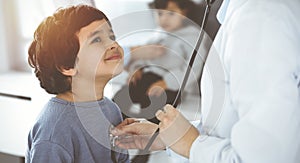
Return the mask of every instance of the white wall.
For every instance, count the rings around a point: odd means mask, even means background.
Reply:
[[[8,64],[6,45],[5,37],[2,37],[5,35],[5,31],[3,30],[5,30],[4,26],[5,22],[4,23],[3,13],[1,13],[2,12],[4,11],[3,6],[4,8],[3,2],[4,1],[0,0],[0,23],[1,24],[0,29],[0,37],[1,35],[0,40],[0,73],[7,71],[9,69]]]
[[[152,2],[152,0],[95,0],[96,7],[98,8],[106,14],[109,18],[109,19],[113,19],[117,17],[121,16],[130,12],[140,11],[142,10],[149,9],[147,5],[150,2]]]
[[[148,38],[149,34],[142,32],[137,32],[139,31],[149,29],[153,29],[156,27],[156,23],[154,21],[153,16],[149,9],[148,4],[154,0],[95,0],[96,7],[105,13],[110,20],[112,24],[115,35],[116,33],[118,43],[122,46],[128,46],[140,44]]]

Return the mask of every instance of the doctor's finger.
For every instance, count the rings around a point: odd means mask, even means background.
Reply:
[[[165,112],[162,110],[158,110],[155,114],[155,115],[160,122],[164,117],[165,115]]]
[[[166,105],[161,109],[156,112],[155,116],[156,116],[158,120],[162,121],[163,118],[167,116],[168,112],[173,111],[171,110],[175,108],[171,105],[168,104]]]
[[[163,109],[165,109],[163,110],[167,113],[173,111],[175,111],[177,109],[175,108],[171,105],[170,104],[166,104]]]

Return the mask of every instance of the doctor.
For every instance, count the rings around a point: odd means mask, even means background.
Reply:
[[[224,163],[298,163],[300,159],[300,51],[300,0],[224,0],[217,17],[222,25],[216,37],[213,48],[208,57],[201,84],[203,96],[202,107],[202,121],[196,129],[182,115],[179,111],[170,105],[166,105],[163,110],[156,113],[157,118],[161,121],[158,126],[152,123],[138,123],[133,119],[127,119],[121,123],[113,133],[120,136],[118,146],[125,148],[138,148],[143,149],[149,140],[149,136],[159,127],[161,132],[150,149],[155,150],[167,148],[184,157],[188,158],[190,162],[198,162],[209,163],[213,162]],[[214,54],[218,54],[221,65],[224,69],[224,77],[214,77],[214,74],[220,74],[218,69],[214,67]],[[222,83],[221,87],[215,87],[213,83]]]

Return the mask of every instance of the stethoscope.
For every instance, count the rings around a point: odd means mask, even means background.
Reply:
[[[182,82],[180,88],[172,105],[175,107],[176,107],[179,102],[180,96],[185,87],[191,71],[192,66],[193,66],[197,53],[197,48],[198,50],[202,42],[204,35],[204,27],[206,27],[206,25],[210,10],[212,5],[215,1],[216,0],[205,0],[206,4],[204,15],[201,25],[199,36],[195,47],[193,50],[192,56],[191,57]],[[145,148],[139,152],[139,156],[140,155],[146,154],[149,150],[154,141],[159,134],[160,129],[158,128],[155,132],[151,137]],[[200,77],[202,76],[203,72],[204,65],[208,56],[208,52],[205,54],[203,54],[202,59],[203,64],[202,64]]]

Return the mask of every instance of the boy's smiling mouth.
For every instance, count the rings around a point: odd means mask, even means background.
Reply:
[[[122,59],[122,55],[118,52],[114,52],[113,54],[107,55],[109,56],[104,59],[106,61],[118,60],[121,60]]]

